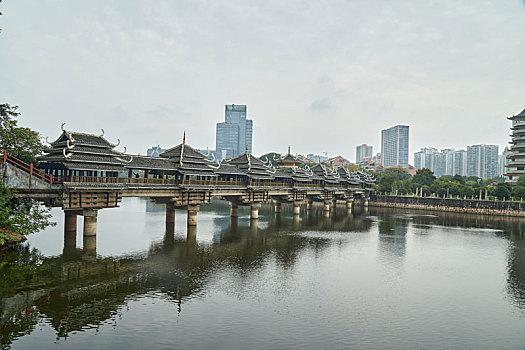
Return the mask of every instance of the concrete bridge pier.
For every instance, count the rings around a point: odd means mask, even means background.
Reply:
[[[262,204],[252,204],[251,207],[251,214],[250,219],[253,220],[258,220],[259,216],[259,209],[261,205]]]
[[[64,211],[65,215],[64,224],[64,251],[70,251],[76,249],[77,222],[77,213],[70,211]]]
[[[231,202],[230,203],[231,207],[230,208],[230,216],[233,218],[237,218],[239,214],[238,213],[238,205]]]
[[[352,212],[353,205],[353,201],[351,200],[347,200],[346,205],[348,215],[350,215]]]
[[[197,229],[196,225],[192,225],[194,226],[188,226],[187,229],[187,242],[190,243],[196,243],[196,235]]]
[[[188,205],[187,208],[187,226],[189,227],[198,225],[197,224],[197,213],[199,209],[199,207],[194,205]]]
[[[175,222],[175,207],[174,203],[166,203],[166,231],[169,233],[174,232]]]
[[[83,235],[83,250],[85,254],[90,255],[96,255],[96,245],[97,223],[97,209],[85,209],[82,213],[84,218]]]
[[[276,214],[280,214],[282,211],[282,203],[278,202],[275,202],[275,212]]]
[[[293,205],[293,213],[294,217],[300,215],[300,209],[301,205],[300,202],[294,202]]]

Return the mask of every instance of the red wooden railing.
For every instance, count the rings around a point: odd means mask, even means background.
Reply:
[[[8,154],[5,149],[2,154],[2,162],[11,164],[17,168],[22,170],[26,172],[31,176],[33,176],[50,184],[53,184],[53,176],[45,173],[39,169],[35,168],[33,164],[29,164],[19,159]]]

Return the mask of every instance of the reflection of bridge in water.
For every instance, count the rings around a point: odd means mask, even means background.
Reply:
[[[218,226],[227,227],[220,231],[219,240],[213,244],[198,244],[196,237],[197,227],[188,228],[186,239],[179,238],[169,229],[161,241],[152,243],[147,253],[118,259],[108,258],[102,259],[70,246],[65,245],[63,254],[58,257],[40,258],[38,252],[23,246],[12,252],[3,261],[10,262],[9,269],[2,269],[2,281],[13,281],[8,284],[3,284],[0,319],[0,332],[3,345],[9,344],[17,337],[30,333],[41,318],[46,317],[59,337],[65,337],[72,332],[96,326],[115,318],[119,310],[130,296],[143,295],[153,291],[163,294],[166,299],[178,305],[179,311],[185,299],[200,295],[216,269],[218,265],[227,265],[244,276],[257,272],[271,255],[278,265],[287,269],[293,267],[300,252],[307,248],[316,251],[326,250],[330,242],[330,237],[307,237],[294,233],[301,231],[321,231],[366,232],[370,230],[373,221],[358,212],[348,216],[345,209],[337,211],[327,218],[321,209],[314,208],[309,216],[299,221],[295,217],[280,214],[270,215],[273,211],[270,206],[263,206],[262,211],[270,220],[266,226],[258,225],[257,220],[250,220],[247,225],[235,218],[225,217],[214,218]]]
[[[166,207],[166,225],[168,229],[174,225],[176,208],[187,210],[187,227],[196,226],[199,207],[208,203],[214,198],[221,198],[231,203],[231,217],[238,216],[238,206],[250,206],[251,219],[257,220],[261,203],[271,201],[275,204],[275,213],[281,212],[283,203],[291,203],[295,215],[300,215],[302,205],[306,203],[306,211],[310,213],[315,203],[322,203],[326,216],[330,215],[331,207],[344,206],[351,211],[355,198],[366,205],[375,180],[370,175],[360,172],[351,172],[345,168],[329,168],[321,163],[311,167],[301,165],[299,160],[289,152],[283,157],[261,160],[247,153],[223,163],[216,163],[184,142],[166,151],[156,158],[132,155],[117,151],[118,144],[111,143],[101,135],[97,135],[66,131],[62,125],[62,132],[39,159],[38,169],[4,153],[2,158],[8,186],[16,188],[18,196],[37,198],[52,206],[60,206],[65,212],[65,233],[67,244],[75,247],[77,215],[84,216],[84,249],[94,251],[96,244],[97,211],[101,209],[117,207],[123,197],[147,197]]]
[[[435,226],[450,226],[501,229],[502,233],[495,233],[509,238],[507,281],[507,292],[511,301],[521,309],[525,308],[525,220],[518,218],[506,219],[495,217],[441,213],[437,215],[422,215],[419,210],[412,215],[408,212],[391,209],[371,208],[370,213],[372,217],[364,215],[358,209],[351,215],[340,209],[327,218],[321,208],[314,208],[311,214],[297,221],[290,209],[274,215],[272,206],[262,206],[261,211],[265,218],[270,218],[268,225],[258,225],[255,220],[241,220],[222,215],[213,219],[217,226],[224,227],[211,244],[199,244],[196,239],[197,227],[190,228],[185,239],[168,230],[161,241],[152,243],[147,253],[118,259],[109,258],[101,259],[73,247],[64,246],[64,252],[61,257],[41,258],[36,250],[31,251],[27,246],[11,252],[2,259],[9,266],[1,269],[1,280],[10,282],[1,285],[0,333],[3,345],[10,344],[15,338],[32,332],[38,322],[43,318],[47,319],[59,337],[65,337],[72,332],[83,329],[96,327],[111,320],[117,322],[119,311],[131,298],[153,292],[158,293],[181,309],[185,300],[204,293],[218,266],[227,266],[244,278],[257,273],[266,265],[270,256],[281,268],[292,269],[304,249],[320,252],[329,248],[333,239],[329,233],[333,231],[348,232],[369,232],[377,219],[380,247],[392,239],[397,241],[393,243],[395,249],[406,243],[403,239],[408,225],[420,228]],[[326,231],[327,236],[295,234],[308,231]],[[378,224],[392,218],[392,214],[397,214],[390,225],[385,224],[380,228]],[[391,254],[383,250],[381,254]]]

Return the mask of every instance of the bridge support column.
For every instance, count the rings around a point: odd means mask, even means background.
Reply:
[[[363,206],[366,208],[368,208],[369,204],[369,199],[367,198],[366,197],[363,201]]]
[[[196,243],[196,233],[197,229],[196,225],[190,226],[188,224],[187,231],[187,242],[190,243]]]
[[[232,218],[234,217],[238,217],[238,205],[233,203],[231,203],[230,213]]]
[[[77,223],[77,214],[69,211],[65,211],[64,230],[64,250],[71,250],[76,248]]]
[[[257,220],[259,217],[259,209],[261,205],[259,204],[252,204],[251,207],[251,214],[250,218],[253,220]]]
[[[193,206],[189,205],[187,208],[187,226],[196,226],[197,224],[197,214],[199,207],[197,206]]]
[[[282,204],[280,202],[276,202],[275,205],[275,212],[276,214],[280,214],[282,211]]]
[[[293,215],[295,216],[299,216],[300,214],[300,205],[301,207],[300,203],[294,202],[293,205]]]
[[[83,213],[84,220],[83,233],[83,250],[86,254],[91,255],[96,255],[96,245],[97,223],[97,210],[84,210]]]
[[[175,220],[175,207],[174,203],[166,203],[166,231],[169,232],[174,232]]]

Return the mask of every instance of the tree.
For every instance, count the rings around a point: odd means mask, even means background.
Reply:
[[[420,186],[432,186],[432,185],[436,179],[433,172],[430,169],[424,168],[422,169],[417,170],[416,174],[413,176],[412,181]]]
[[[506,198],[506,199],[510,198],[511,194],[511,192],[505,183],[499,183],[496,187],[494,194],[497,198],[501,200],[501,199]]]
[[[456,182],[461,184],[465,184],[465,178],[462,176],[457,174],[453,176],[451,181]]]
[[[525,198],[525,186],[517,186],[513,188],[512,192],[512,196],[520,198]]]
[[[37,132],[25,127],[19,127],[16,119],[20,114],[17,110],[19,106],[12,106],[6,103],[4,104],[0,104],[0,151],[6,150],[10,154],[24,162],[36,164],[36,157],[42,153],[44,146],[40,140],[40,134]]]
[[[410,180],[410,174],[406,173],[403,169],[397,168],[386,168],[383,173],[376,173],[376,181],[378,188],[380,192],[390,192],[393,190],[397,189],[395,184],[398,181]],[[405,184],[401,185],[397,187],[405,187]]]
[[[10,190],[4,187],[3,182],[0,182],[0,246],[11,240],[12,241],[18,240],[24,235],[36,232],[50,225],[54,224],[49,221],[50,217],[50,210],[41,206],[36,200],[15,198]],[[0,104],[0,151],[6,150],[10,154],[28,163],[36,163],[36,158],[42,151],[44,147],[40,140],[39,133],[24,127],[18,127],[16,118],[21,114],[17,111],[18,107],[6,104]]]
[[[519,175],[516,185],[518,186],[525,187],[525,175],[521,175],[520,177]]]

